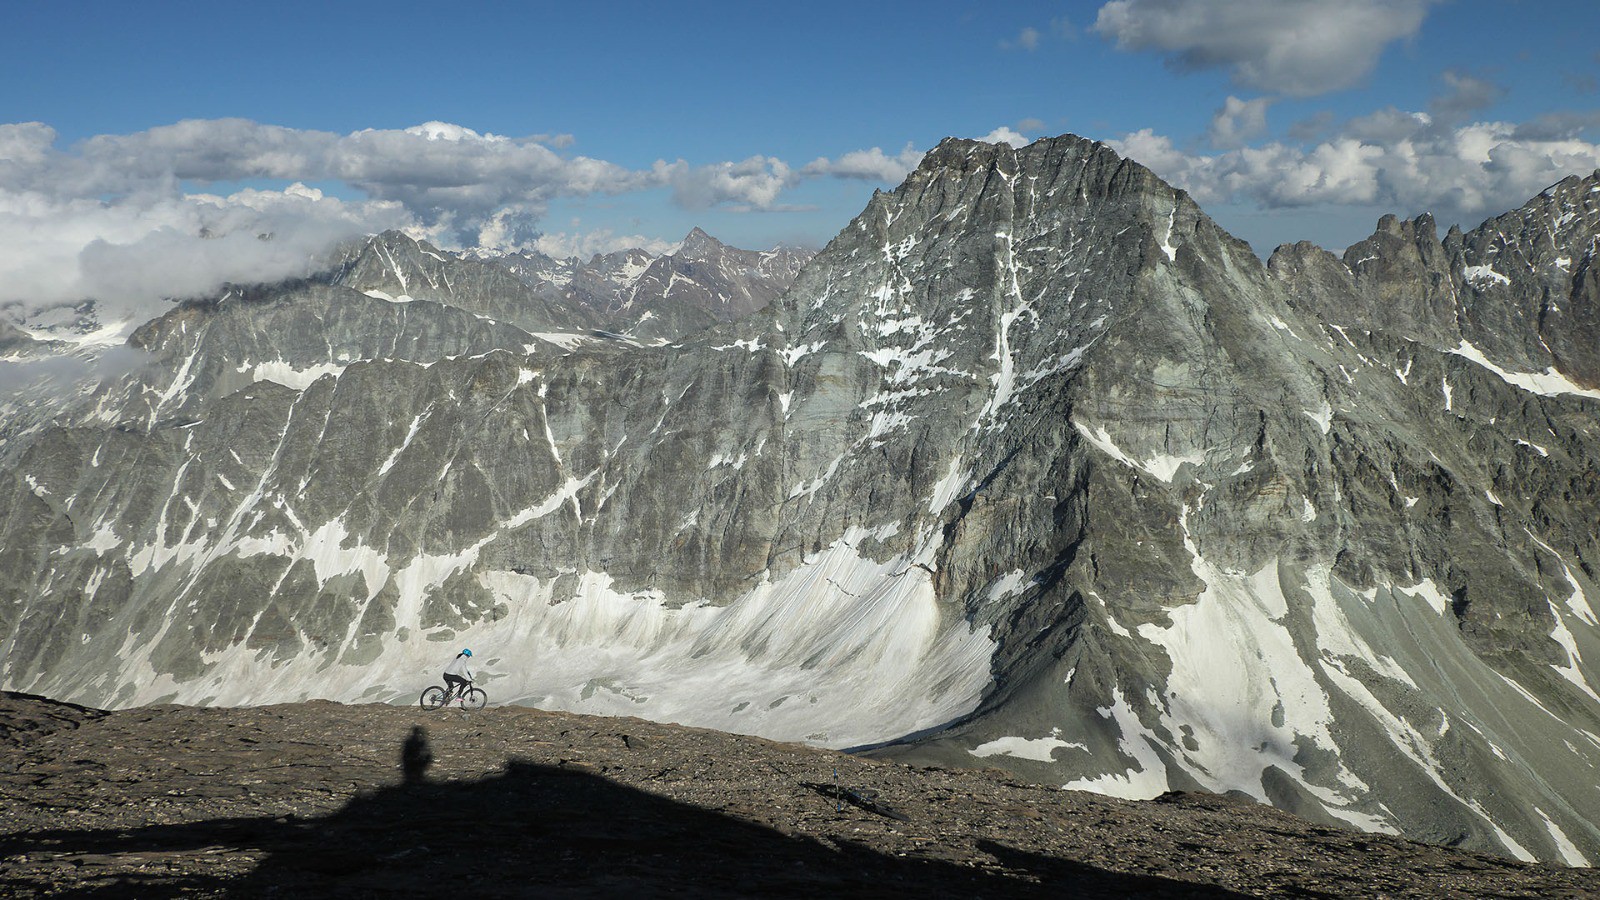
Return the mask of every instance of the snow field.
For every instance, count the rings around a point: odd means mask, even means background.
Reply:
[[[622,592],[605,572],[581,572],[570,594],[556,595],[556,582],[503,571],[480,571],[478,580],[511,610],[508,615],[460,630],[422,628],[421,615],[426,598],[452,574],[474,565],[484,542],[451,555],[420,555],[398,570],[374,550],[352,542],[338,519],[306,534],[236,542],[234,552],[269,552],[311,559],[320,581],[348,572],[362,572],[371,598],[391,579],[399,593],[395,633],[379,636],[384,646],[377,659],[360,666],[338,662],[344,646],[313,650],[274,665],[269,650],[252,651],[241,644],[203,657],[208,673],[185,683],[155,672],[150,656],[177,616],[153,639],[136,645],[131,634],[119,652],[120,665],[102,682],[138,686],[118,699],[121,706],[163,701],[247,705],[314,699],[410,703],[461,646],[474,647],[492,701],[604,714],[626,715],[838,747],[878,742],[943,723],[973,710],[988,684],[993,643],[987,634],[943,613],[934,596],[931,575],[907,554],[880,563],[858,556],[852,545],[873,532],[857,529],[775,582],[764,581],[724,608],[696,601],[676,606],[657,591]],[[571,482],[529,517],[570,497]],[[186,547],[192,556],[211,548]]]
[[[1531,861],[1530,842],[1548,841],[1570,865],[1583,857],[1557,824],[1524,808],[1510,809],[1455,782],[1458,769],[1444,752],[1460,752],[1450,722],[1463,723],[1485,750],[1506,761],[1531,760],[1548,749],[1550,738],[1567,735],[1563,771],[1580,772],[1593,766],[1593,744],[1538,703],[1531,693],[1458,646],[1448,614],[1449,601],[1432,582],[1352,593],[1322,568],[1291,576],[1274,561],[1253,573],[1224,570],[1206,560],[1187,536],[1188,509],[1181,518],[1194,571],[1207,586],[1195,603],[1170,610],[1170,624],[1142,624],[1136,636],[1161,650],[1172,664],[1164,689],[1146,696],[1156,718],[1144,719],[1121,688],[1098,713],[1115,728],[1125,768],[1073,780],[1063,787],[1145,800],[1170,789],[1169,764],[1210,791],[1239,791],[1267,802],[1263,774],[1272,766],[1295,781],[1330,814],[1365,830],[1395,832],[1397,819],[1371,785],[1360,776],[1390,755],[1418,768],[1439,793],[1466,810],[1512,855]],[[1586,695],[1595,696],[1581,668],[1578,647],[1596,639],[1577,582],[1569,607],[1552,601],[1556,638],[1569,654],[1569,665],[1555,669]],[[981,745],[982,754],[1049,754],[1083,728],[1070,722],[1048,738],[1011,737]],[[1424,724],[1404,698],[1420,695],[1456,697]],[[1351,743],[1357,733],[1375,728],[1389,746]],[[1306,748],[1324,749],[1323,768],[1307,769]],[[1351,703],[1367,717],[1364,725],[1348,718]],[[1453,693],[1434,690],[1441,678],[1454,686]],[[1560,789],[1552,786],[1551,804],[1562,803]]]

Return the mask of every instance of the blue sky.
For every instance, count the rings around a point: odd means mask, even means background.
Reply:
[[[289,262],[207,263],[163,286],[156,277],[104,271],[109,247],[177,248],[185,228],[303,230],[302,250],[351,231],[403,225],[445,244],[492,243],[578,252],[677,239],[695,224],[738,246],[826,242],[878,188],[891,188],[923,151],[947,135],[1023,139],[1071,132],[1106,142],[1190,191],[1224,225],[1265,253],[1277,243],[1307,238],[1337,249],[1366,235],[1382,211],[1472,223],[1516,204],[1559,177],[1600,167],[1600,31],[1592,2],[1481,2],[1477,0],[1115,0],[1100,2],[805,4],[421,4],[389,3],[11,3],[0,42],[0,240],[0,304],[111,289],[121,279],[149,292],[199,290],[218,278],[270,274]]]

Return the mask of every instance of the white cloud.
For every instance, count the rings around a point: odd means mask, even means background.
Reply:
[[[1191,185],[1199,182],[1197,170],[1202,169],[1211,158],[1187,154],[1176,147],[1170,137],[1156,134],[1153,129],[1146,128],[1126,135],[1120,140],[1110,140],[1105,142],[1122,155],[1141,163],[1174,184],[1197,193]]]
[[[660,183],[654,174],[586,157],[565,157],[533,139],[509,139],[491,135],[479,136],[467,129],[452,130],[437,128],[425,131],[364,130],[340,139],[330,151],[324,176],[344,181],[376,198],[398,200],[427,223],[449,216],[456,220],[463,240],[469,240],[480,221],[503,207],[513,205],[540,216],[551,200],[562,197],[620,194],[655,187]]]
[[[99,135],[86,140],[76,154],[51,153],[49,173],[54,185],[77,195],[97,189],[106,193],[118,193],[158,186],[170,179],[206,182],[259,178],[290,180],[320,180],[326,177],[341,138],[333,133],[266,125],[243,119],[188,120],[127,135]],[[62,177],[76,172],[78,179]]]
[[[459,141],[474,141],[507,142],[506,138],[491,134],[481,134],[471,129],[450,123],[435,120],[404,129],[405,134],[420,136],[432,140]]]
[[[61,393],[71,390],[74,385],[82,386],[111,380],[150,364],[152,358],[144,352],[127,346],[112,346],[92,355],[63,354],[37,355],[15,359],[0,359],[0,401],[6,401],[20,394],[34,399],[45,393]]]
[[[1266,110],[1274,102],[1272,98],[1258,98],[1245,101],[1231,95],[1226,98],[1223,106],[1213,116],[1208,132],[1208,141],[1214,148],[1232,150],[1267,132]]]
[[[1006,143],[1013,147],[1019,148],[1030,143],[1029,138],[1008,126],[1001,126],[977,140],[989,143]]]
[[[818,160],[796,172],[782,159],[766,156],[696,166],[680,160],[639,169],[557,151],[572,144],[571,135],[505,137],[435,120],[407,129],[364,130],[345,135],[262,124],[244,119],[186,120],[132,134],[95,136],[67,150],[58,149],[56,131],[41,123],[0,124],[0,305],[8,318],[23,319],[94,296],[103,322],[127,316],[134,325],[160,312],[168,299],[211,294],[227,282],[248,283],[307,274],[334,242],[395,227],[448,247],[472,244],[510,250],[541,241],[539,225],[553,200],[669,188],[674,201],[685,208],[782,209],[782,192],[811,177],[898,181],[921,157],[910,145],[893,157],[876,148]],[[281,189],[252,189],[221,195],[194,192],[193,186],[244,181],[291,183]],[[303,183],[341,182],[366,196],[359,200],[329,196]],[[584,247],[606,245],[606,237],[588,236]],[[546,237],[545,242],[581,242],[576,236]]]
[[[245,190],[226,196],[145,191],[108,202],[95,198],[52,197],[38,192],[0,192],[0,304],[10,305],[23,322],[48,310],[95,297],[101,323],[124,321],[133,326],[163,311],[167,300],[211,294],[227,282],[248,283],[305,275],[319,263],[319,256],[335,242],[412,221],[399,204],[376,201],[346,202],[294,184],[283,191]]]
[[[1372,71],[1382,50],[1391,42],[1415,35],[1434,0],[1348,0],[1336,4],[1319,0],[1113,0],[1102,7],[1092,28],[1124,50],[1166,53],[1169,64],[1183,70],[1218,68],[1228,71],[1237,85],[1296,96],[1309,96],[1352,86]]]
[[[803,167],[800,173],[809,177],[825,175],[842,178],[899,183],[920,163],[924,153],[909,143],[899,153],[892,156],[884,153],[879,147],[849,152],[833,160],[819,158]]]
[[[545,136],[507,138],[437,121],[402,130],[363,130],[346,135],[265,125],[244,119],[189,120],[128,135],[102,135],[87,140],[75,155],[48,151],[28,171],[0,173],[0,189],[24,186],[74,197],[170,189],[170,181],[211,182],[261,178],[291,181],[341,180],[375,199],[399,201],[425,226],[454,221],[463,240],[469,240],[485,218],[511,204],[538,215],[553,198],[630,192],[658,185],[652,174],[581,156],[565,157],[541,141]],[[23,135],[37,145],[39,135]],[[564,135],[550,139],[559,145]]]
[[[446,234],[453,231],[457,243],[472,243],[486,227],[492,234],[508,225],[508,214],[536,221],[557,198],[621,194],[667,186],[685,208],[700,209],[721,204],[760,209],[776,208],[779,194],[800,179],[782,159],[762,156],[695,167],[681,160],[638,170],[584,156],[566,156],[554,149],[572,143],[568,135],[512,138],[436,121],[401,130],[368,129],[344,135],[271,126],[240,119],[186,121],[133,134],[100,136],[87,141],[77,157],[56,153],[46,179],[55,190],[77,195],[119,193],[159,185],[162,179],[206,182],[258,178],[311,181],[338,180],[376,199],[397,201],[410,211],[421,226]],[[21,132],[6,136],[32,155],[42,141],[47,147],[55,135]]]
[[[1337,117],[1332,110],[1322,109],[1306,118],[1291,124],[1287,130],[1287,136],[1295,141],[1307,142],[1319,140],[1332,131],[1336,124]]]
[[[1277,142],[1209,155],[1182,151],[1170,139],[1147,129],[1107,143],[1195,196],[1201,203],[1250,202],[1269,209],[1319,205],[1378,205],[1404,212],[1433,211],[1445,220],[1491,213],[1515,207],[1550,184],[1574,173],[1586,174],[1600,167],[1600,145],[1583,140],[1572,127],[1531,136],[1511,123],[1482,122],[1450,128],[1437,126],[1425,115],[1386,111],[1380,116],[1353,121],[1345,131],[1306,148]]]
[[[1040,31],[1032,27],[1023,27],[1015,38],[1010,40],[1003,40],[998,43],[1001,48],[1007,50],[1019,49],[1031,52],[1037,50],[1041,37]]]
[[[502,252],[510,252],[526,246],[539,236],[538,223],[542,210],[534,210],[522,205],[513,204],[500,208],[483,220],[472,243],[475,247]],[[424,234],[411,234],[411,236],[438,244],[437,235]]]
[[[1047,33],[1065,40],[1076,40],[1077,31],[1068,18],[1063,16],[1051,19],[1044,30],[1031,26],[1022,27],[1015,38],[999,40],[998,45],[1002,50],[1023,50],[1029,52],[1036,51]]]
[[[617,235],[607,228],[583,233],[548,233],[541,235],[531,243],[530,248],[536,251],[558,259],[577,257],[586,260],[598,254],[606,254],[622,250],[641,249],[653,255],[662,255],[675,251],[680,242],[651,238],[640,235]]]
[[[672,189],[674,202],[687,209],[698,210],[722,204],[730,204],[739,209],[771,209],[781,191],[797,180],[797,176],[782,159],[757,155],[738,162],[725,162],[706,166],[694,167],[681,160],[669,164],[658,162],[653,173]]]

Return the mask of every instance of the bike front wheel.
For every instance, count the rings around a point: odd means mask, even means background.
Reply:
[[[445,688],[435,685],[424,690],[421,695],[420,704],[422,709],[432,711],[445,706],[447,694]]]
[[[486,705],[487,699],[485,691],[478,688],[470,688],[465,694],[462,700],[464,708],[470,710],[476,710],[481,709]]]

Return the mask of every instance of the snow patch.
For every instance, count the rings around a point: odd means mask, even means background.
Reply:
[[[551,597],[551,583],[509,572],[488,573],[482,581],[514,611],[471,644],[539,647],[537,662],[507,673],[495,696],[548,708],[635,716],[837,747],[880,741],[943,722],[974,709],[987,683],[992,640],[962,621],[944,622],[928,574],[904,554],[881,564],[858,556],[852,546],[869,532],[853,528],[849,534],[773,584],[765,581],[725,608],[695,602],[672,608],[657,591],[623,591],[604,573],[582,572],[571,598]]]
[[[1158,749],[1160,742],[1143,724],[1120,690],[1115,690],[1112,705],[1096,710],[1102,717],[1114,721],[1120,733],[1119,751],[1134,762],[1136,768],[1078,779],[1063,785],[1063,790],[1081,790],[1126,799],[1149,799],[1165,793],[1169,788],[1166,768]]]
[[[823,349],[826,345],[825,341],[818,340],[807,344],[799,345],[783,350],[780,354],[788,366],[793,366],[799,359]]]
[[[794,499],[813,494],[832,478],[845,457],[841,455],[833,459],[826,470],[815,479],[809,482],[801,482],[793,486],[787,499]]]
[[[1017,569],[993,581],[985,592],[985,600],[991,603],[1025,590],[1032,585],[1033,579],[1021,569]]]
[[[1540,808],[1534,806],[1534,811],[1540,816],[1564,861],[1568,866],[1577,867],[1588,867],[1590,862],[1556,823]]]
[[[109,551],[122,545],[123,541],[116,535],[111,524],[103,521],[97,528],[93,535],[81,545],[99,554],[103,555]]]
[[[547,332],[534,332],[533,336],[568,351],[584,345],[598,342],[602,339],[587,333]]]
[[[1582,661],[1575,637],[1563,619],[1561,610],[1552,602],[1549,607],[1556,624],[1550,635],[1563,649],[1567,656],[1568,661],[1566,666],[1550,665],[1560,676],[1600,704],[1600,696],[1590,684],[1580,666]]]
[[[938,513],[957,497],[970,476],[961,470],[961,459],[958,457],[952,460],[944,476],[934,486],[929,503],[929,512]]]
[[[1008,736],[989,741],[970,750],[970,754],[975,757],[984,758],[1000,755],[1043,762],[1054,762],[1053,754],[1056,749],[1063,748],[1087,750],[1087,744],[1067,741],[1060,739],[1060,729],[1056,727],[1048,737],[1030,739],[1018,736]]]
[[[1438,615],[1443,616],[1449,613],[1453,603],[1431,579],[1424,579],[1415,585],[1392,589],[1397,593],[1404,595],[1414,595],[1428,604]]]
[[[1552,367],[1541,373],[1528,373],[1510,372],[1488,360],[1481,351],[1469,342],[1462,340],[1458,347],[1448,352],[1474,362],[1494,373],[1506,382],[1525,391],[1546,396],[1557,396],[1563,394],[1571,394],[1600,400],[1600,390],[1587,389],[1576,384]]]
[[[320,378],[326,375],[340,376],[347,365],[332,363],[327,363],[298,368],[284,360],[260,361],[252,366],[248,364],[237,366],[235,370],[242,373],[249,372],[251,382],[268,381],[280,384],[298,391],[304,391]]]
[[[1516,439],[1516,444],[1528,447],[1532,449],[1542,457],[1548,457],[1549,453],[1544,447],[1522,439]]]
[[[1509,278],[1495,270],[1490,266],[1482,265],[1464,267],[1462,276],[1468,281],[1476,284],[1489,283],[1498,283],[1507,285],[1511,283]]]
[[[1186,464],[1203,465],[1207,456],[1203,450],[1197,450],[1182,455],[1158,454],[1147,460],[1135,460],[1117,446],[1103,426],[1096,426],[1092,430],[1080,422],[1074,421],[1073,425],[1084,438],[1107,455],[1131,467],[1145,472],[1166,483],[1172,483],[1179,469]]]
[[[392,303],[402,304],[414,302],[414,298],[407,294],[402,294],[398,296],[392,296],[385,292],[380,290],[366,290],[362,292],[370,297]]]
[[[1330,404],[1323,402],[1317,411],[1303,411],[1304,415],[1311,419],[1318,425],[1322,434],[1326,435],[1330,433],[1333,411]]]

